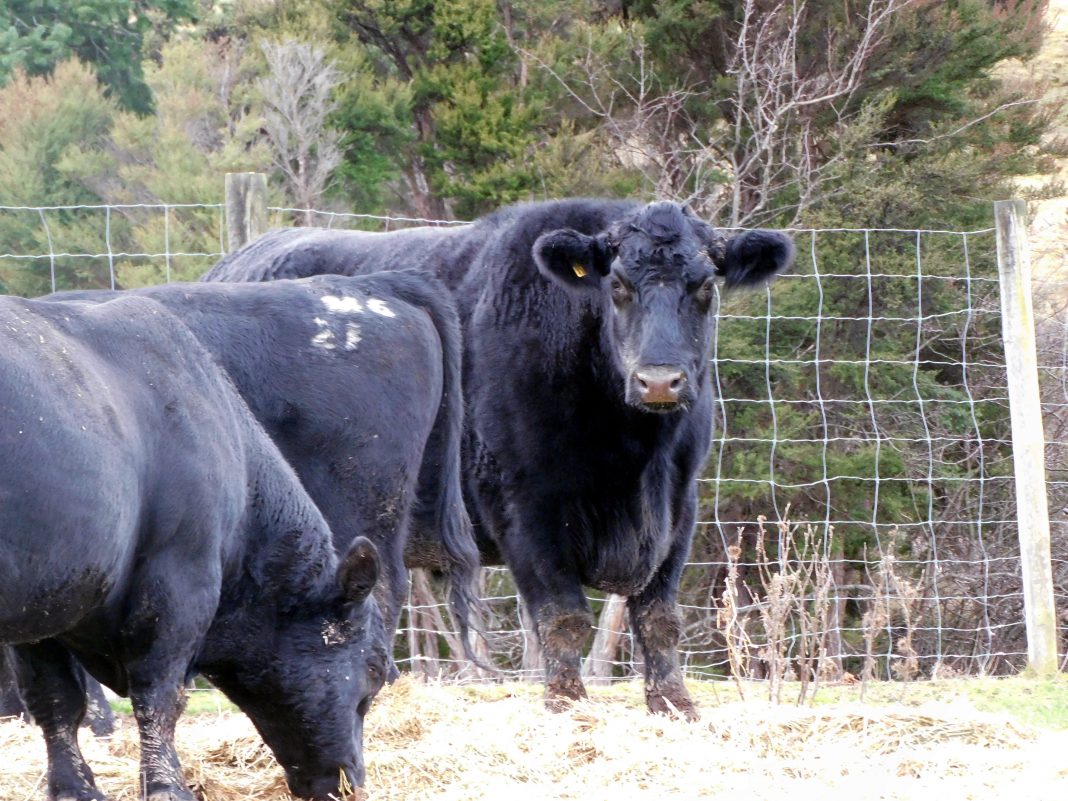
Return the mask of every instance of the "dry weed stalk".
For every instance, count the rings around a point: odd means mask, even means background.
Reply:
[[[766,600],[760,607],[765,633],[765,643],[762,654],[768,666],[769,698],[779,704],[786,679],[794,676],[801,682],[796,704],[802,704],[816,688],[826,660],[826,645],[831,608],[831,597],[834,582],[829,558],[826,551],[817,540],[815,529],[811,524],[790,524],[787,513],[777,525],[777,541],[774,555],[769,554],[764,516],[758,517],[757,556],[758,572]],[[833,529],[828,529],[827,540],[833,535]]]
[[[801,683],[797,704],[803,704],[816,689],[821,677],[835,672],[827,653],[827,643],[832,615],[833,573],[825,545],[834,530],[829,530],[827,539],[818,538],[812,525],[790,524],[787,514],[778,524],[774,545],[770,545],[765,516],[758,517],[755,547],[755,565],[759,586],[756,590],[758,600],[751,606],[758,611],[761,630],[760,645],[755,644],[746,627],[748,610],[737,605],[743,530],[739,528],[737,541],[727,549],[728,574],[725,590],[717,607],[717,625],[725,639],[731,672],[742,694],[740,679],[751,677],[754,653],[764,668],[769,684],[769,699],[780,704],[787,679],[797,678]]]
[[[715,603],[716,613],[716,625],[724,637],[731,673],[741,700],[746,700],[741,680],[744,676],[748,678],[753,644],[746,630],[745,623],[739,614],[738,598],[739,576],[739,562],[742,552],[743,527],[737,529],[737,541],[726,549],[728,575],[724,591],[718,603]]]
[[[866,683],[876,679],[875,642],[884,631],[892,647],[888,656],[890,673],[899,680],[908,681],[919,675],[918,653],[913,644],[916,628],[916,611],[921,601],[921,592],[918,584],[897,573],[895,554],[900,531],[895,528],[890,531],[888,547],[881,552],[874,576],[867,570],[873,594],[869,608],[862,617],[862,627],[865,644],[865,657],[862,678],[861,700],[863,700]],[[895,639],[894,627],[899,627],[904,631]]]

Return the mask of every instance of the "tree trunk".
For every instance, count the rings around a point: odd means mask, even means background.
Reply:
[[[440,630],[435,622],[433,614],[437,602],[433,595],[424,571],[420,569],[413,569],[411,575],[410,630],[409,643],[415,645],[412,654],[412,673],[420,672],[429,677],[436,677],[440,675],[440,666],[437,645],[437,636]]]
[[[612,594],[607,598],[601,611],[592,647],[582,667],[582,677],[589,679],[591,684],[607,684],[612,677],[625,627],[626,599],[622,596]]]
[[[522,678],[531,681],[541,681],[544,672],[541,648],[535,630],[534,621],[525,603],[520,598],[519,603],[520,620],[523,627],[523,655],[521,664]]]

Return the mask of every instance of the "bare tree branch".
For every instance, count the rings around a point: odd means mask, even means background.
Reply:
[[[639,171],[655,195],[687,203],[706,216],[723,216],[733,227],[754,224],[783,211],[782,196],[797,197],[785,210],[795,222],[806,208],[823,197],[824,189],[847,154],[832,144],[847,139],[852,126],[866,119],[855,103],[873,55],[881,48],[894,15],[922,0],[871,0],[848,32],[826,31],[826,47],[819,68],[800,75],[801,32],[812,27],[805,0],[779,0],[773,3],[744,0],[737,22],[727,32],[732,47],[725,69],[734,82],[727,96],[716,96],[706,83],[693,79],[667,87],[653,72],[639,31],[623,31],[633,68],[623,73],[595,50],[591,38],[573,73],[565,77],[533,52],[516,47],[521,56],[552,76],[585,113],[596,120],[620,166]],[[714,104],[724,113],[718,122],[693,111]],[[825,126],[828,114],[834,122],[829,134]]]
[[[329,184],[334,170],[341,162],[338,132],[327,127],[327,117],[337,106],[331,95],[340,81],[339,74],[333,63],[326,60],[322,49],[310,44],[289,40],[279,43],[264,42],[261,47],[268,64],[269,74],[258,83],[265,105],[266,134],[273,148],[273,161],[283,175],[295,205],[306,210],[304,224],[312,224],[311,213]]]

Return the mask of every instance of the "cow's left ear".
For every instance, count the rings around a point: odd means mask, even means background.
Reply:
[[[534,243],[532,251],[534,260],[542,274],[566,286],[574,288],[596,288],[602,278],[608,274],[615,249],[610,245],[607,235],[588,236],[572,229],[559,229],[541,235]]]
[[[726,288],[756,285],[767,281],[790,266],[794,260],[795,249],[792,239],[782,232],[760,229],[745,232],[726,241],[721,259],[714,258],[717,274],[724,277]]]
[[[377,580],[379,573],[379,555],[376,547],[368,538],[357,537],[339,564],[337,574],[338,583],[345,601],[351,604],[360,604],[369,596]]]

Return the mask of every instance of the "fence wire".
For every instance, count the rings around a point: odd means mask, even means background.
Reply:
[[[793,270],[762,291],[720,297],[710,364],[716,403],[716,433],[700,488],[699,528],[680,591],[683,632],[679,658],[688,674],[712,679],[740,673],[753,678],[866,676],[884,678],[1009,673],[1026,664],[1026,644],[994,231],[809,229],[794,231],[799,256]],[[61,289],[136,285],[196,279],[224,253],[222,204],[40,207],[0,206],[0,283],[5,292],[30,295]],[[1039,336],[1056,596],[1064,639],[1068,592],[1068,318],[1058,311],[1040,322]],[[416,576],[397,642],[398,663],[429,674],[471,678],[479,672],[462,660],[440,586],[426,576]],[[541,674],[536,640],[525,631],[516,592],[506,569],[485,568],[482,578],[488,616],[484,623],[489,656],[506,676],[535,678]],[[641,674],[641,657],[622,617],[596,592],[589,603],[602,616],[585,670],[591,680],[615,680]],[[269,209],[273,226],[306,223],[369,230],[451,222],[278,207]]]

